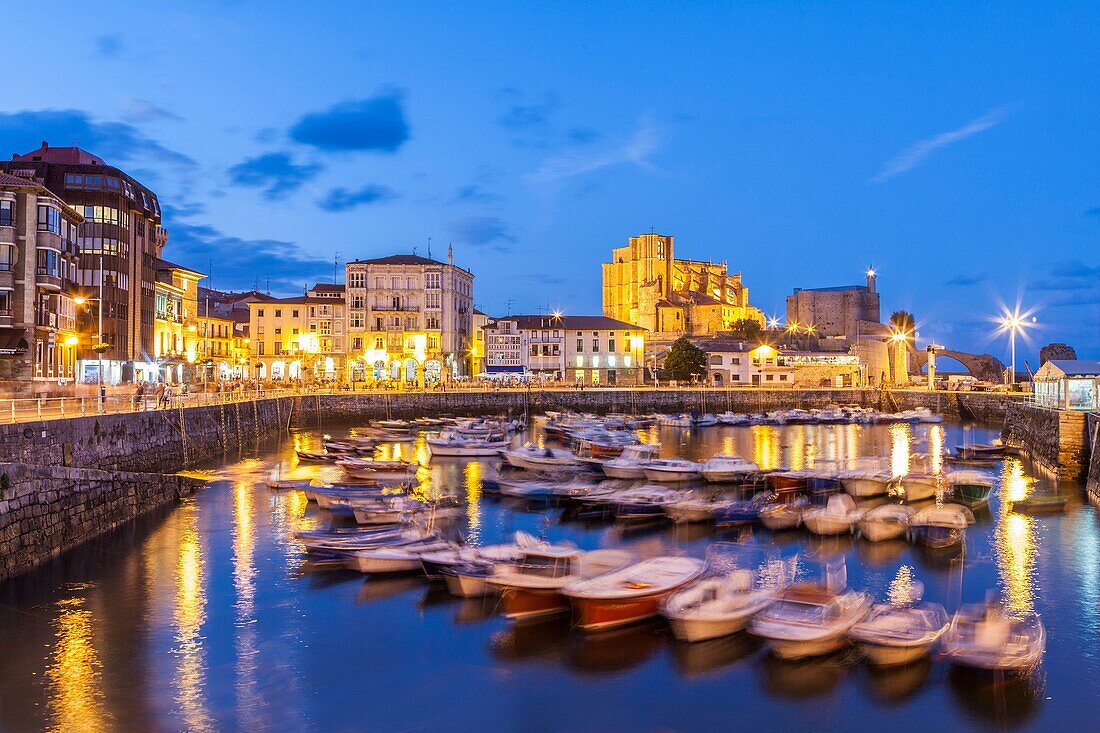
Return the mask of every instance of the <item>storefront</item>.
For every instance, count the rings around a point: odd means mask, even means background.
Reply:
[[[1033,394],[1037,405],[1053,409],[1091,411],[1100,409],[1100,361],[1074,360],[1052,360],[1045,363],[1035,374],[1033,384]]]

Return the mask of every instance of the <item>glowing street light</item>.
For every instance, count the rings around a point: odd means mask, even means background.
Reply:
[[[768,319],[767,325],[768,329],[777,329],[779,325],[779,319],[773,316]]]
[[[1010,365],[1009,384],[1014,386],[1016,375],[1016,337],[1018,333],[1023,334],[1026,328],[1032,327],[1037,321],[1030,310],[1021,314],[1018,304],[1013,311],[1005,310],[997,322],[999,323],[998,333],[1008,333],[1010,341]]]

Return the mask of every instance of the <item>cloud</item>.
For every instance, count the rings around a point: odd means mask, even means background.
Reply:
[[[331,189],[325,197],[317,202],[318,206],[325,210],[333,212],[341,212],[350,210],[360,206],[390,200],[398,195],[387,186],[370,184],[355,191],[340,187]]]
[[[582,126],[578,126],[570,129],[566,132],[566,136],[571,143],[579,145],[587,144],[597,140],[602,136],[599,132],[591,128]]]
[[[1011,109],[1006,106],[1000,106],[954,130],[941,133],[916,143],[905,149],[887,163],[869,182],[874,183],[881,183],[920,165],[938,149],[966,139],[1001,124]]]
[[[305,282],[322,281],[333,273],[331,260],[314,257],[303,252],[298,245],[289,241],[264,239],[253,240],[230,236],[213,227],[181,221],[178,212],[166,206],[165,213],[166,225],[170,233],[172,260],[205,271],[211,268],[212,284],[216,288],[243,290],[257,287],[262,290],[271,289],[275,294],[292,295],[301,293]]]
[[[945,284],[949,286],[970,286],[975,285],[988,279],[987,275],[981,274],[983,275],[963,276],[956,276],[946,281]]]
[[[136,98],[127,98],[123,104],[125,118],[131,122],[146,123],[161,121],[180,121],[184,119],[176,114],[147,100]]]
[[[660,130],[648,117],[643,117],[630,137],[617,147],[608,148],[600,152],[586,153],[574,150],[568,153],[545,160],[536,171],[525,177],[528,182],[538,184],[550,183],[593,172],[609,167],[624,164],[631,164],[646,169],[653,168],[648,158],[658,148],[660,141]]]
[[[508,279],[514,282],[530,283],[535,285],[556,286],[564,285],[566,281],[563,277],[553,276],[538,274],[525,274],[521,275],[510,275]]]
[[[368,99],[344,101],[323,112],[305,114],[290,130],[290,137],[297,142],[328,152],[339,151],[369,151],[394,152],[409,139],[409,129],[402,104],[403,94],[397,90],[389,90]]]
[[[550,144],[554,135],[552,119],[561,106],[554,94],[546,93],[538,101],[527,101],[521,92],[513,88],[503,88],[499,94],[506,102],[505,110],[498,116],[498,123],[512,134],[512,144],[522,147],[545,147]]]
[[[463,243],[481,247],[488,247],[497,251],[507,251],[511,249],[509,245],[515,241],[506,224],[500,218],[485,216],[469,216],[452,223],[450,228],[453,235],[457,240]]]
[[[262,189],[265,197],[272,200],[279,199],[296,190],[307,181],[316,175],[320,166],[312,165],[297,165],[287,152],[274,152],[246,159],[229,169],[231,182],[237,185]]]
[[[477,184],[467,184],[469,185],[460,186],[456,191],[452,199],[452,203],[472,203],[476,204],[493,203],[502,200],[503,196],[487,191]]]
[[[1050,268],[1049,274],[1055,277],[1068,278],[1095,278],[1100,276],[1100,266],[1095,267],[1086,265],[1078,260],[1066,260],[1058,263]]]
[[[4,140],[9,147],[22,152],[37,148],[44,139],[58,145],[77,145],[103,158],[110,164],[118,165],[151,160],[172,165],[180,170],[192,171],[198,168],[196,162],[188,156],[168,148],[143,134],[136,127],[120,122],[95,122],[85,111],[69,109],[65,110],[26,110],[8,114],[0,113],[0,140]]]
[[[102,58],[113,58],[118,56],[124,49],[125,45],[121,35],[115,34],[106,34],[97,36],[93,39],[94,43],[95,56]]]
[[[1093,217],[1100,216],[1100,206],[1096,206],[1090,208],[1085,211],[1085,216]]]

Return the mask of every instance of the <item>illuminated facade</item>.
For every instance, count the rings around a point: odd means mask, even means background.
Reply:
[[[153,356],[158,367],[153,381],[164,381],[175,384],[189,382],[197,371],[197,300],[198,282],[206,276],[194,270],[158,258],[156,266]]]
[[[603,316],[513,315],[489,321],[484,329],[486,350],[485,369],[490,374],[532,374],[551,379],[591,385],[634,385],[643,383],[645,331],[631,324]]]
[[[347,336],[344,299],[313,288],[305,296],[249,302],[249,344],[251,363],[250,377],[273,382],[339,382],[345,372]]]
[[[346,377],[349,381],[395,380],[406,382],[430,382],[467,374],[470,367],[473,319],[473,274],[453,264],[453,253],[449,251],[447,263],[416,255],[399,255],[347,262],[345,269],[346,280],[344,295],[347,310],[349,343]]]
[[[736,321],[748,319],[764,325],[764,315],[760,310],[749,305],[749,295],[739,273],[729,274],[726,264],[679,259],[674,258],[674,237],[660,234],[643,234],[629,239],[629,245],[612,250],[612,262],[602,264],[604,315],[658,333],[672,335],[711,335],[730,328]]]
[[[469,350],[470,358],[469,375],[476,375],[485,371],[485,363],[486,349],[484,328],[493,318],[475,309],[472,316],[472,328],[471,345]]]
[[[77,374],[76,356],[81,337],[77,330],[75,296],[78,272],[78,233],[84,219],[40,183],[0,173],[0,388],[6,396],[71,391]],[[96,340],[95,335],[84,334],[83,342],[86,347]]]
[[[860,386],[865,378],[865,368],[857,355],[847,354],[779,350],[769,345],[752,345],[742,341],[718,339],[697,344],[707,355],[707,381],[715,386],[796,387],[847,387]]]
[[[867,272],[865,285],[858,285],[809,289],[796,289],[786,300],[787,324],[796,324],[800,327],[811,327],[819,340],[842,339],[841,347],[845,348],[860,337],[881,336],[885,330],[880,321],[880,297],[876,289],[876,272],[872,269]]]
[[[1100,410],[1100,361],[1080,360],[1048,360],[1035,374],[1033,381],[1033,390],[1036,404],[1050,409],[1092,411]]]

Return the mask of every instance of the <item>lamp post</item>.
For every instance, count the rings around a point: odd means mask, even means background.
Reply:
[[[94,298],[88,298],[79,295],[73,299],[75,305],[84,305],[93,302],[97,303],[98,317],[98,331],[96,343],[92,345],[92,350],[96,352],[98,356],[97,385],[98,402],[99,410],[103,409],[104,386],[103,381],[103,354],[109,346],[103,341],[103,318],[102,297]],[[102,263],[100,273],[100,288],[102,296]]]
[[[1010,371],[1005,382],[1010,390],[1014,387],[1016,376],[1016,336],[1029,326],[1033,325],[1037,321],[1034,316],[1028,318],[1030,312],[1026,313],[1021,313],[1018,306],[1013,311],[1004,313],[999,321],[1000,331],[1009,333],[1010,347]]]

